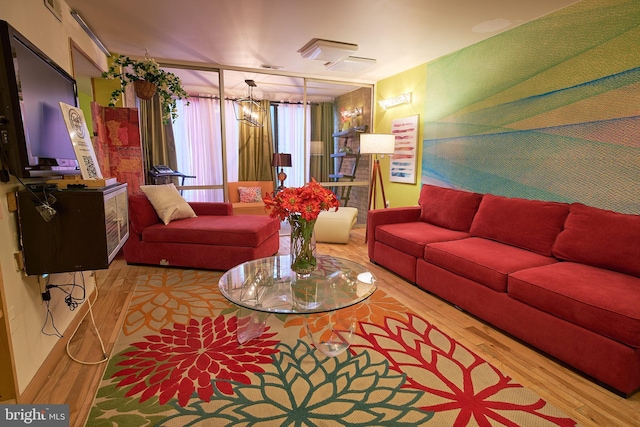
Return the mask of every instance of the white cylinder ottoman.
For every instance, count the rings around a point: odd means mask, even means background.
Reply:
[[[316,242],[335,243],[349,243],[350,231],[357,221],[358,209],[353,207],[340,207],[338,208],[320,212],[314,228]]]

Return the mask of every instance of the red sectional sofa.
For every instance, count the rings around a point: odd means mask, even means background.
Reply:
[[[265,216],[232,215],[232,203],[189,202],[197,217],[175,220],[166,225],[162,223],[152,205],[144,194],[129,195],[128,203],[130,236],[124,247],[124,257],[128,264],[146,264],[198,268],[216,270],[227,270],[245,261],[274,255],[279,249],[279,237],[280,221]]]
[[[621,395],[627,396],[640,389],[640,216],[612,212],[576,203],[571,204],[503,197],[423,185],[418,206],[369,211],[367,227],[369,260],[396,273],[405,279],[577,369]]]

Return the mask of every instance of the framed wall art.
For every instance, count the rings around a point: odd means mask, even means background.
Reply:
[[[393,155],[391,155],[390,166],[390,182],[407,183],[412,184],[416,184],[417,154],[418,124],[419,115],[393,120],[391,123],[391,132],[395,137],[395,150]]]

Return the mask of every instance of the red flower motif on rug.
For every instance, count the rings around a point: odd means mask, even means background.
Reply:
[[[245,373],[261,373],[265,371],[260,364],[272,364],[273,360],[270,355],[279,351],[274,348],[279,341],[270,339],[275,333],[264,332],[260,338],[251,341],[240,348],[236,338],[237,321],[234,315],[227,320],[222,315],[214,319],[207,317],[203,318],[201,323],[192,318],[187,325],[175,324],[173,329],[165,328],[157,335],[145,336],[146,341],[131,344],[138,349],[122,353],[128,359],[116,364],[125,368],[114,373],[113,377],[121,377],[117,387],[134,385],[125,395],[132,396],[141,393],[140,403],[158,394],[159,404],[164,404],[177,395],[178,403],[184,407],[195,392],[202,401],[209,402],[214,392],[212,382],[223,393],[229,395],[233,393],[231,381],[250,385],[250,379]]]
[[[389,361],[390,369],[408,375],[404,387],[425,392],[431,402],[420,409],[434,412],[442,419],[447,419],[448,426],[459,427],[470,425],[502,425],[516,427],[522,425],[552,425],[566,427],[577,425],[574,421],[551,410],[547,402],[525,388],[456,341],[414,313],[407,313],[408,320],[386,318],[383,325],[361,322],[359,335],[365,340],[352,344],[350,351],[355,354],[363,349],[377,352]]]

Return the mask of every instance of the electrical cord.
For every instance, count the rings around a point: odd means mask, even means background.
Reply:
[[[50,289],[58,289],[65,293],[65,302],[72,312],[86,299],[88,305],[88,309],[81,318],[66,344],[66,351],[68,355],[73,361],[86,365],[95,365],[103,363],[109,360],[103,341],[97,327],[93,313],[92,307],[98,297],[98,287],[96,282],[95,291],[95,297],[92,302],[90,298],[86,298],[86,286],[83,272],[80,272],[82,280],[82,285],[76,284],[76,274],[74,271],[73,279],[73,283],[61,285],[48,284],[49,277],[47,274],[47,283],[45,287],[45,292],[42,293],[44,299],[47,307],[47,316],[42,331],[44,335],[63,337],[56,328],[53,319],[53,315],[50,310],[49,306],[51,297],[50,293]],[[88,315],[90,315],[92,323],[99,341],[103,356],[103,359],[93,362],[79,360],[71,354],[70,344],[78,330]],[[56,334],[45,333],[44,329],[50,317],[51,321]],[[73,297],[73,291],[78,287],[82,290],[82,298]],[[71,286],[71,290],[66,289],[67,286]]]
[[[59,331],[55,325],[53,314],[50,309],[50,300],[46,301],[45,302],[47,308],[47,312],[46,315],[45,322],[41,330],[41,333],[48,336],[55,336],[59,338],[62,338],[63,336]],[[55,333],[51,333],[45,332],[45,329],[48,322],[49,318],[51,319],[51,324],[53,328],[55,331]]]
[[[88,309],[85,313],[68,340],[66,346],[67,355],[74,361],[86,365],[96,365],[101,364],[109,360],[109,357],[106,352],[103,342],[96,324],[92,309],[93,304],[98,299],[98,285],[96,281],[95,288],[95,297],[92,303],[90,298],[86,298],[88,305]],[[72,355],[69,347],[71,342],[85,318],[90,313],[91,320],[100,344],[103,356],[102,360],[93,362],[83,361],[76,358]],[[82,276],[83,289],[85,289],[84,274],[80,272],[81,278]],[[75,272],[74,274],[74,284],[75,282]]]
[[[55,336],[62,339],[63,335],[59,331],[55,325],[53,314],[50,308],[50,303],[51,297],[50,292],[47,290],[41,293],[46,306],[46,314],[45,321],[41,329],[41,333],[48,336]],[[51,325],[56,333],[51,333],[45,332],[46,327],[50,318]],[[47,284],[50,277],[47,274]],[[48,283],[45,287],[46,290]]]
[[[86,296],[85,286],[78,286],[75,282],[75,272],[74,274],[74,283],[69,284],[57,285],[47,285],[46,288],[47,290],[56,288],[61,290],[61,291],[66,294],[64,301],[72,312],[85,300]],[[82,297],[78,298],[73,296],[74,290],[78,287],[82,290]],[[67,286],[71,286],[71,290],[69,292],[64,288]],[[84,275],[83,277],[83,283],[84,281]]]

